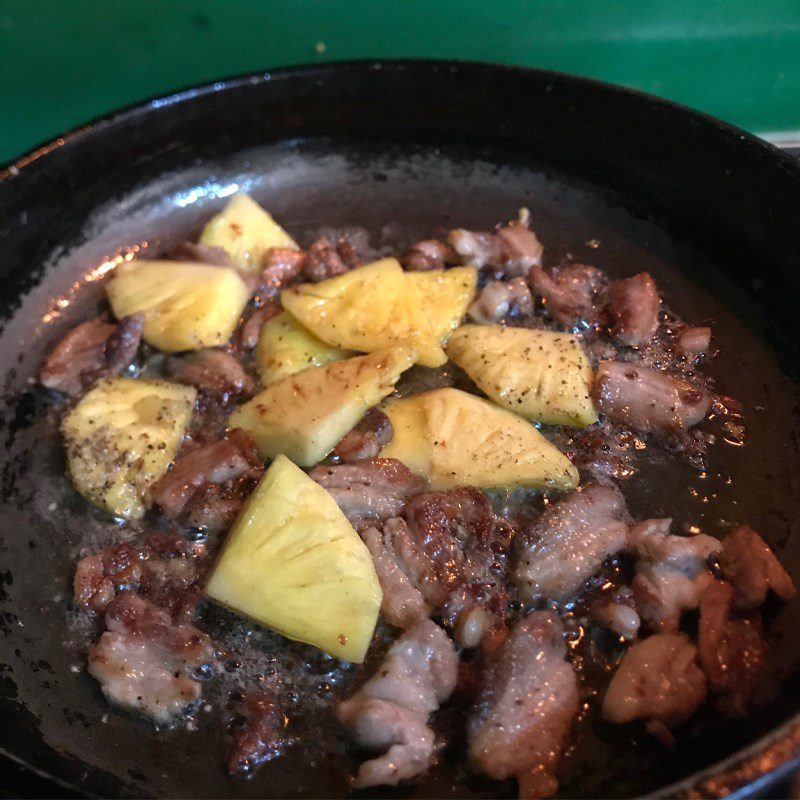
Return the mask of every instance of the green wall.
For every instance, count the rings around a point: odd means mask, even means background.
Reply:
[[[355,58],[414,56],[487,60],[546,67],[630,85],[680,101],[760,133],[800,131],[800,0],[484,0],[428,0],[137,0],[0,0],[0,163],[62,131],[116,107],[191,84],[244,72],[291,64]]]

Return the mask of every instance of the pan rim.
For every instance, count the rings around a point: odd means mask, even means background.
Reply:
[[[771,143],[729,123],[675,101],[657,97],[643,91],[592,78],[556,71],[485,61],[446,59],[410,59],[397,58],[334,61],[321,64],[299,64],[237,74],[214,81],[207,81],[126,105],[77,126],[34,147],[0,166],[0,189],[10,188],[36,167],[47,163],[77,144],[168,107],[188,103],[211,94],[258,86],[284,80],[314,80],[314,76],[351,71],[359,73],[390,71],[425,71],[429,74],[465,72],[493,74],[582,85],[606,94],[630,98],[634,102],[672,111],[729,137],[739,139],[742,145],[760,153],[800,177],[800,162]],[[705,796],[713,786],[732,797],[743,798],[758,790],[762,782],[776,779],[800,763],[800,714],[796,714],[774,730],[716,763],[662,788],[647,797]],[[41,768],[0,746],[0,758],[9,760],[57,786],[88,796],[93,796],[79,785]]]

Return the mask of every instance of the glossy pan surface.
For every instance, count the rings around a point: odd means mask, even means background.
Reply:
[[[69,605],[71,575],[81,547],[104,541],[110,524],[79,501],[64,475],[53,408],[32,381],[44,353],[68,327],[93,312],[102,295],[101,278],[121,253],[159,251],[190,235],[236,190],[249,190],[305,245],[324,226],[363,225],[377,247],[397,248],[451,226],[485,228],[529,206],[549,265],[569,255],[623,276],[649,270],[672,308],[690,322],[711,321],[719,353],[710,369],[719,390],[745,402],[746,444],[715,446],[707,475],[654,458],[624,487],[635,516],[667,515],[717,534],[728,522],[747,522],[763,532],[796,579],[800,578],[799,348],[800,167],[786,155],[719,122],[640,94],[558,74],[487,65],[426,62],[364,63],[295,69],[221,82],[123,111],[54,142],[0,174],[0,373],[3,379],[0,565],[0,750],[50,776],[54,786],[100,796],[345,796],[348,754],[324,710],[317,715],[322,747],[302,746],[263,769],[251,782],[232,781],[222,770],[227,742],[215,712],[200,715],[200,731],[174,730],[157,735],[148,724],[104,704],[94,681],[81,670],[80,625]],[[800,604],[775,610],[770,626],[774,650],[764,682],[763,705],[749,720],[731,722],[703,712],[687,727],[674,752],[665,751],[639,732],[605,727],[592,715],[580,726],[580,742],[564,764],[564,796],[626,796],[651,792],[716,794],[753,785],[763,773],[793,763],[798,745]],[[514,787],[483,783],[458,767],[458,737],[438,768],[415,786],[387,792],[388,796],[486,796],[512,793]]]

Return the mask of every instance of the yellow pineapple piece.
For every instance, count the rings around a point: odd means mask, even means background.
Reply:
[[[405,273],[406,282],[415,298],[414,307],[420,315],[419,327],[430,329],[442,344],[446,343],[452,331],[457,328],[474,299],[477,285],[477,269],[473,267],[456,267],[445,270],[436,270],[412,272]]]
[[[362,662],[370,644],[382,599],[382,593],[369,551],[338,507],[332,496],[283,455],[278,455],[246,503],[234,524],[205,589],[209,597],[293,639],[311,644],[334,656],[353,662]]]
[[[412,472],[428,478],[434,491],[466,485],[489,489],[520,486],[542,489],[570,490],[578,484],[578,472],[568,459],[533,426],[518,416],[474,395],[452,388],[445,388],[386,403],[383,408],[395,427],[395,437],[381,452],[381,457],[396,458],[406,464]]]
[[[397,259],[386,258],[352,270],[342,275],[314,284],[302,284],[282,290],[281,303],[300,323],[322,340],[333,346],[364,352],[370,352],[390,346],[411,346],[416,349],[419,363],[433,367],[443,365],[447,361],[436,334],[416,308],[418,295],[410,290],[405,275]]]
[[[229,340],[250,297],[250,291],[236,271],[228,268],[188,262],[153,260],[120,265],[107,284],[107,293],[115,317],[120,318],[142,311],[145,317],[143,337],[146,342],[161,350],[173,352],[209,348],[224,344]]]
[[[199,244],[220,247],[227,251],[237,266],[245,271],[257,273],[263,268],[266,252],[273,247],[292,248],[297,249],[298,245],[281,226],[277,224],[270,214],[244,192],[233,196],[224,209],[207,223],[200,236]]]
[[[115,515],[130,519],[141,517],[145,509],[143,499],[144,491],[164,474],[177,452],[192,414],[196,397],[195,388],[158,380],[115,378],[99,381],[64,418],[61,428],[65,442],[68,470],[76,489],[91,502]]]
[[[311,367],[319,366],[354,355],[352,351],[328,345],[302,326],[296,319],[286,312],[282,312],[267,322],[262,327],[255,353],[256,363],[264,386],[268,386],[277,380]]]
[[[591,397],[593,371],[576,338],[572,334],[494,325],[464,325],[453,334],[447,346],[448,356],[466,372],[483,392],[495,402],[531,420],[568,426],[585,427],[597,421],[598,416]]]
[[[312,466],[329,454],[341,438],[358,423],[369,408],[377,404],[391,393],[400,375],[414,363],[415,352],[407,348],[387,348],[370,354],[337,361],[290,375],[273,383],[258,395],[237,409],[229,419],[229,426],[242,428],[249,433],[255,442],[262,458],[269,459],[282,453],[301,466]]]

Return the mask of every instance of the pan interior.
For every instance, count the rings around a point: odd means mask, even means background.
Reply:
[[[712,448],[710,470],[703,476],[672,459],[653,457],[623,488],[635,517],[673,516],[676,530],[691,525],[715,535],[731,523],[747,522],[765,535],[795,578],[800,578],[800,546],[792,518],[800,497],[797,464],[798,441],[797,390],[765,336],[766,315],[713,257],[714,242],[692,243],[669,232],[669,225],[608,191],[503,152],[369,144],[339,140],[313,140],[257,149],[163,174],[121,195],[108,185],[105,204],[75,211],[64,246],[49,258],[40,283],[26,295],[0,338],[0,363],[5,379],[3,494],[3,524],[0,528],[0,633],[4,671],[0,676],[0,708],[6,721],[0,743],[9,752],[90,793],[165,796],[266,797],[346,796],[347,757],[343,740],[322,703],[313,711],[317,733],[247,781],[229,779],[222,769],[228,743],[217,713],[200,711],[196,731],[181,728],[156,734],[149,724],[107,705],[84,668],[83,648],[91,624],[70,609],[70,584],[76,557],[113,539],[114,525],[80,501],[65,478],[54,406],[31,382],[44,353],[66,329],[92,313],[103,295],[100,277],[120,252],[160,253],[176,242],[196,235],[203,221],[237,191],[250,191],[305,246],[324,227],[364,226],[374,247],[401,251],[415,240],[458,226],[481,229],[516,216],[518,207],[528,206],[549,265],[567,258],[594,264],[616,277],[650,271],[671,308],[689,322],[712,324],[717,355],[709,369],[719,392],[737,397],[745,404],[746,444],[740,448],[720,441]],[[769,623],[773,647],[759,708],[748,720],[730,722],[704,711],[683,729],[674,751],[664,750],[641,731],[604,726],[591,711],[580,724],[576,745],[565,761],[562,792],[566,796],[631,796],[652,791],[708,765],[751,742],[800,709],[800,684],[789,680],[800,660],[800,630],[795,603],[776,611]],[[445,797],[489,796],[499,788],[468,775],[459,764],[464,741],[459,734],[434,771],[412,788],[385,791],[387,796]],[[261,646],[265,661],[280,642],[266,635]]]

